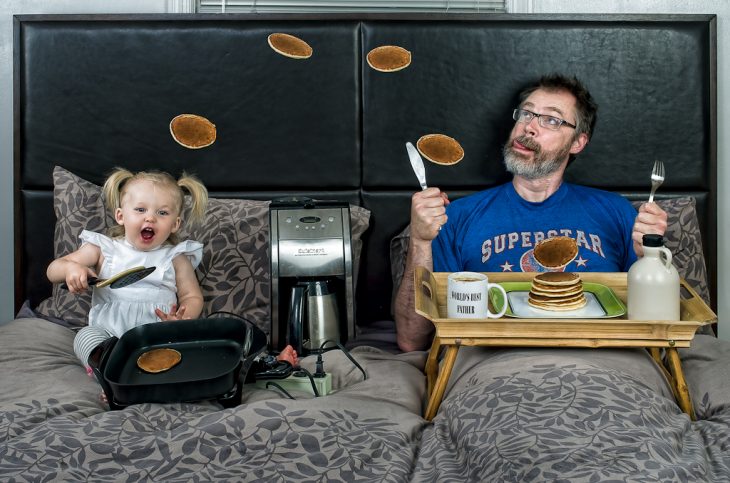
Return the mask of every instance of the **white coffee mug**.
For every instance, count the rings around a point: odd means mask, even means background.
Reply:
[[[474,318],[478,319],[503,317],[507,308],[507,293],[501,285],[494,283],[489,283],[487,275],[475,272],[455,272],[448,275],[447,283],[447,312],[448,318]],[[504,303],[499,313],[493,313],[489,311],[488,295],[490,289],[496,289],[502,292]]]

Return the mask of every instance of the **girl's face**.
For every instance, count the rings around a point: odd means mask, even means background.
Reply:
[[[147,180],[137,180],[126,186],[121,201],[121,207],[116,209],[115,216],[116,222],[124,227],[125,239],[137,249],[143,251],[148,251],[159,247],[169,238],[170,234],[177,232],[181,223],[181,219],[179,215],[177,199],[171,190]]]

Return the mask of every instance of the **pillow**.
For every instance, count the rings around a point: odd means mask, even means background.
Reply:
[[[680,197],[672,199],[657,200],[656,202],[667,214],[668,225],[664,237],[665,246],[671,251],[674,265],[679,273],[707,304],[710,305],[710,298],[705,261],[703,251],[701,234],[696,209],[696,201],[694,197]],[[643,201],[632,201],[632,205],[638,210]]]
[[[667,214],[668,227],[664,236],[665,246],[673,253],[673,262],[679,273],[689,284],[709,305],[710,300],[706,269],[698,220],[695,208],[696,202],[693,197],[678,197],[680,198],[657,200],[656,202]],[[403,275],[410,236],[410,226],[406,228],[394,237],[390,243],[391,272],[393,283],[393,301]],[[644,201],[632,201],[633,206],[637,209]]]
[[[79,247],[79,235],[83,229],[105,233],[115,222],[110,213],[105,210],[99,186],[82,179],[59,167],[55,167],[53,172],[54,190],[54,211],[57,219],[54,234],[54,257],[58,258],[74,251]],[[65,289],[61,289],[59,284],[54,284],[52,296],[42,301],[35,311],[41,316],[63,319],[72,327],[81,327],[86,325],[91,302],[91,291],[76,296]]]
[[[193,239],[203,243],[203,258],[196,271],[204,297],[203,316],[219,311],[235,313],[252,321],[268,334],[270,329],[269,285],[270,279],[268,201],[210,198],[203,225],[190,227],[184,225],[179,232],[181,239]],[[83,229],[103,232],[115,223],[111,215],[106,211],[101,198],[101,187],[84,180],[60,167],[54,167],[54,208],[57,219],[53,255],[58,258],[75,250],[79,247],[79,235]],[[60,318],[77,327],[86,325],[91,298],[90,292],[76,296],[54,285],[52,296],[42,302],[35,310],[41,315]],[[350,205],[353,257],[353,270],[356,277],[362,244],[362,236],[369,226],[370,212],[362,207]],[[189,210],[189,199],[184,207]]]

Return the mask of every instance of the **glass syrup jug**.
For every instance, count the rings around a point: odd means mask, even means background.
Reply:
[[[662,235],[648,234],[643,236],[643,244],[644,256],[635,262],[629,269],[627,287],[627,298],[628,320],[680,320],[680,280],[678,272],[672,264],[672,254],[664,245]]]

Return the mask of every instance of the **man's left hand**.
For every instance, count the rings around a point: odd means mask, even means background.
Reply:
[[[643,235],[648,234],[655,234],[664,235],[667,227],[667,215],[665,211],[655,203],[643,203],[639,209],[633,228],[632,237],[635,252],[639,257],[643,256]]]

